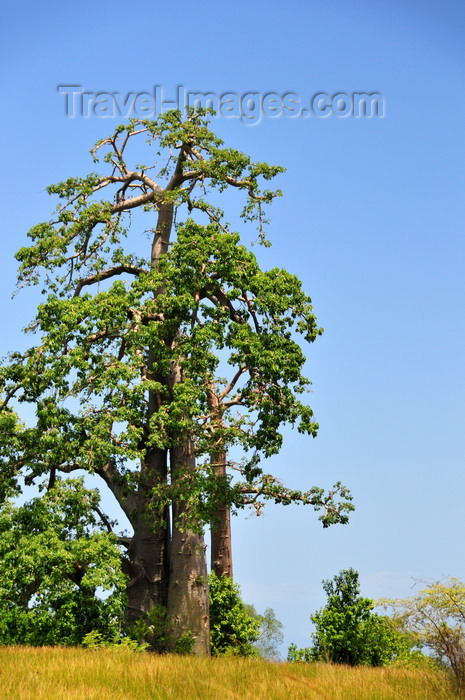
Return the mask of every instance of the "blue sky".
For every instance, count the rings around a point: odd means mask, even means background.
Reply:
[[[0,339],[1,354],[23,343],[20,334],[39,298],[37,290],[26,290],[11,301],[15,278],[14,251],[26,242],[27,229],[50,216],[55,203],[43,191],[48,184],[95,169],[87,150],[115,126],[115,118],[67,116],[58,85],[81,85],[86,92],[151,92],[158,84],[169,98],[181,84],[190,92],[298,94],[306,105],[316,93],[379,92],[385,97],[384,118],[266,117],[253,126],[235,118],[216,118],[214,128],[227,143],[251,154],[254,159],[284,165],[288,170],[279,180],[285,196],[271,207],[270,249],[255,249],[264,267],[283,266],[303,279],[325,333],[308,351],[307,373],[313,383],[312,406],[321,425],[316,441],[288,432],[282,452],[269,468],[297,489],[343,481],[353,492],[356,508],[349,525],[323,530],[310,509],[269,506],[262,518],[240,516],[234,520],[235,573],[245,599],[261,610],[270,605],[285,626],[285,644],[309,645],[309,614],[325,602],[320,581],[349,566],[359,569],[364,595],[402,597],[412,594],[413,578],[438,578],[450,574],[465,579],[463,492],[464,488],[464,300],[465,147],[464,142],[465,5],[461,2],[366,1],[206,2],[84,2],[78,4],[26,2],[3,9],[1,45],[2,220],[0,288],[4,331]]]

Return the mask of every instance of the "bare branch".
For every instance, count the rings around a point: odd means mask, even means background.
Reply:
[[[100,506],[95,505],[93,507],[92,505],[92,510],[97,513],[101,521],[109,533],[114,534],[112,526],[110,521],[108,518],[99,507]]]
[[[242,375],[243,374],[248,371],[248,367],[243,367],[238,369],[232,380],[230,382],[219,395],[218,398],[220,404],[226,396],[230,393],[235,386]]]
[[[79,280],[74,293],[74,297],[78,297],[83,287],[97,283],[123,273],[133,274],[133,275],[137,276],[148,271],[142,268],[131,265],[120,265],[97,273],[86,278]]]

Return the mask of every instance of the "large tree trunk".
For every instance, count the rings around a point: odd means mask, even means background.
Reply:
[[[231,529],[231,517],[229,505],[221,500],[217,502],[215,517],[211,524],[211,568],[220,579],[224,575],[233,578],[232,546]],[[212,454],[211,459],[213,466],[215,477],[219,480],[224,479],[226,489],[226,453]]]
[[[166,482],[166,451],[156,448],[151,448],[147,455],[141,473],[136,500],[136,511],[130,514],[134,532],[128,551],[129,562],[126,569],[130,579],[127,585],[128,604],[126,610],[126,623],[130,628],[139,619],[144,619],[156,604],[167,607],[168,593],[170,530],[168,506],[161,511],[156,506],[153,489]],[[165,650],[154,640],[154,650],[161,651]]]
[[[158,604],[166,607],[168,624],[168,650],[175,651],[177,642],[185,635],[191,634],[193,639],[193,653],[203,656],[210,654],[209,609],[206,558],[203,536],[190,530],[185,520],[188,513],[187,501],[178,496],[172,503],[172,531],[170,535],[167,508],[163,512],[164,523],[157,523],[155,519],[160,515],[152,490],[156,486],[167,485],[166,453],[161,457],[162,450],[152,449],[142,470],[137,501],[137,512],[133,520],[134,534],[128,553],[131,579],[128,586],[127,623],[132,624]],[[173,204],[169,203],[159,205],[157,226],[152,244],[151,259],[152,268],[157,269],[161,257],[168,251],[173,218]],[[195,470],[195,460],[191,442],[187,436],[170,450],[171,483],[175,485],[178,478],[186,470]],[[149,349],[148,356],[148,375],[163,385],[170,385],[182,380],[179,366],[175,366],[167,377],[158,372],[156,360]],[[147,427],[151,416],[167,398],[151,393],[149,400]],[[164,292],[163,285],[154,291],[155,298]],[[150,506],[156,506],[150,518]],[[181,169],[181,160],[176,170]],[[181,173],[175,173],[174,180]],[[180,436],[173,436],[176,441]]]
[[[210,458],[216,482],[218,497],[216,503],[215,514],[210,524],[211,538],[211,570],[220,578],[225,575],[233,579],[232,550],[231,525],[231,517],[227,494],[228,488],[226,462],[226,453],[219,442],[217,451],[211,454]],[[212,377],[206,387],[208,404],[212,411],[212,424],[220,433],[223,427],[221,403]]]
[[[170,577],[168,595],[168,618],[170,626],[170,650],[175,650],[177,642],[185,635],[191,634],[193,639],[192,653],[201,656],[210,655],[209,604],[205,547],[203,535],[193,532],[186,522],[190,510],[186,501],[180,499],[173,502],[172,511],[172,537],[170,557]],[[173,481],[187,469],[195,469],[195,459],[189,439],[182,445],[171,450],[171,468]]]

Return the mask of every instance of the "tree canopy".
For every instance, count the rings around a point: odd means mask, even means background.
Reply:
[[[102,528],[100,522],[99,493],[84,487],[82,479],[59,479],[51,490],[19,506],[7,500],[0,509],[0,644],[25,644],[30,645],[79,644],[87,633],[95,632],[108,639],[118,634],[125,605],[125,578],[121,569],[121,555],[115,535]]]

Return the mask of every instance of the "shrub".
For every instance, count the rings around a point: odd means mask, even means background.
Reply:
[[[220,579],[212,571],[209,576],[210,620],[211,650],[213,655],[236,655],[252,657],[260,655],[253,645],[259,637],[260,620],[250,614],[241,599],[239,586],[230,578],[224,575]]]
[[[305,649],[298,649],[295,644],[288,648],[288,661],[323,661],[351,665],[383,666],[400,659],[410,658],[415,641],[412,637],[397,628],[394,622],[388,618],[372,612],[374,605],[373,601],[360,595],[358,572],[351,568],[342,571],[331,580],[323,580],[323,587],[328,597],[326,606],[309,617],[315,625],[315,631],[312,636],[313,646]]]

